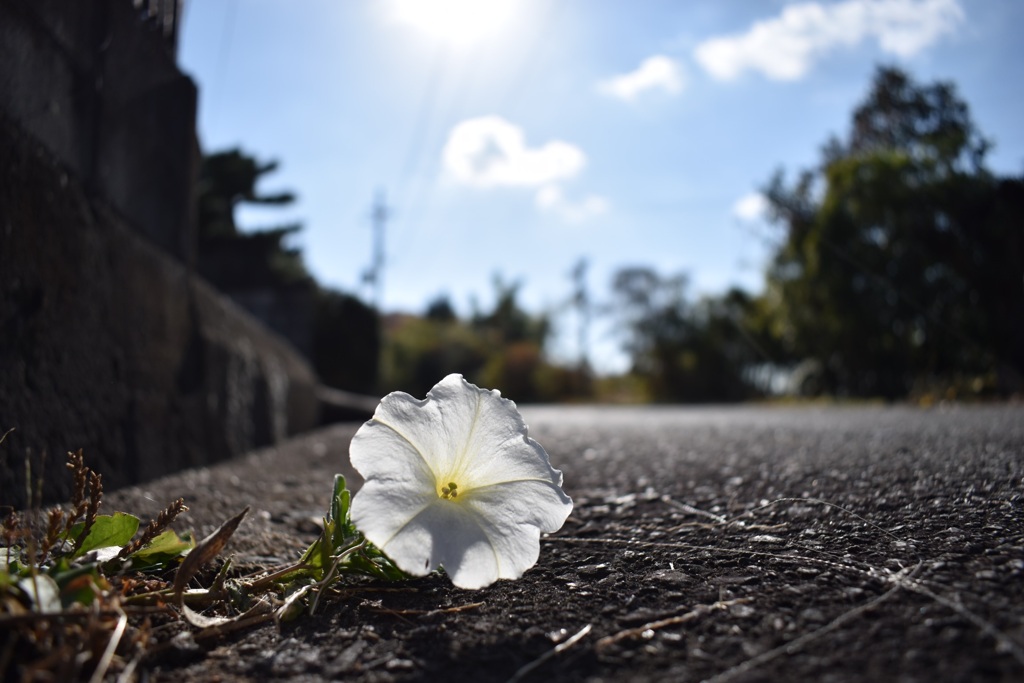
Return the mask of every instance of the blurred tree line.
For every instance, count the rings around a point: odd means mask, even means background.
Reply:
[[[855,109],[847,138],[831,140],[823,149],[820,166],[801,172],[791,185],[780,170],[764,190],[777,233],[763,293],[753,296],[737,291],[691,303],[686,297],[684,277],[664,277],[645,269],[622,269],[612,282],[618,309],[629,331],[625,347],[632,359],[633,371],[645,380],[652,399],[670,401],[737,400],[775,391],[783,378],[793,393],[886,398],[932,395],[1008,394],[1021,391],[1024,372],[1024,179],[997,177],[983,164],[990,145],[974,126],[967,106],[950,83],[919,85],[897,68],[879,68],[866,100]]]
[[[552,364],[545,349],[552,330],[550,314],[531,315],[518,304],[519,284],[494,278],[494,307],[460,320],[447,298],[438,298],[420,315],[389,315],[378,321],[377,312],[350,294],[319,288],[303,267],[300,253],[285,244],[298,225],[243,232],[234,224],[234,208],[241,202],[287,206],[295,198],[289,193],[262,195],[255,190],[259,177],[276,169],[275,163],[261,164],[237,150],[210,155],[204,160],[200,209],[200,267],[215,284],[231,291],[253,286],[303,290],[312,302],[307,353],[325,384],[373,394],[398,389],[420,396],[450,371],[523,402],[621,398],[670,402],[739,401],[777,393],[871,397],[1003,395],[1021,391],[1024,374],[1024,177],[998,177],[984,166],[990,144],[974,126],[968,107],[950,83],[918,84],[897,68],[879,68],[864,101],[855,109],[847,136],[828,141],[817,166],[799,173],[791,183],[780,170],[763,189],[774,228],[773,248],[762,292],[754,294],[734,289],[722,295],[695,299],[688,294],[686,274],[663,274],[646,267],[622,267],[612,277],[610,302],[596,306],[585,285],[586,261],[575,265],[570,303],[581,323],[579,364]],[[632,364],[627,377],[591,378],[585,341],[590,318],[599,312],[614,319]],[[220,252],[234,253],[233,268],[216,259]]]
[[[898,69],[879,68],[867,98],[855,111],[848,138],[827,143],[820,168],[803,173],[789,186],[779,172],[766,189],[773,216],[785,232],[767,273],[766,290],[758,302],[759,323],[784,359],[813,361],[809,389],[837,395],[898,397],[933,391],[1006,392],[1020,390],[1024,363],[1024,178],[998,178],[983,165],[990,143],[976,130],[967,105],[949,82],[920,86]]]
[[[458,319],[449,300],[442,296],[431,302],[422,316],[394,315],[385,318],[382,376],[382,386],[385,391],[400,389],[418,396],[424,395],[440,378],[451,372],[458,372],[481,386],[500,388],[503,395],[519,402],[549,402],[579,399],[589,396],[589,372],[587,368],[567,367],[550,362],[544,349],[552,330],[548,315],[532,315],[521,307],[517,299],[520,283],[507,283],[499,276],[494,276],[494,307],[489,311],[474,310],[467,320]]]
[[[762,360],[757,342],[746,332],[746,318],[752,309],[752,299],[744,292],[734,288],[721,297],[708,297],[692,302],[688,296],[686,275],[662,276],[652,269],[640,267],[621,268],[614,276],[612,309],[622,322],[626,333],[624,347],[632,360],[632,373],[641,378],[647,399],[666,402],[726,402],[750,399],[762,393],[750,371]]]

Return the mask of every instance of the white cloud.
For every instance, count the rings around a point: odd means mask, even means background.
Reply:
[[[535,187],[575,176],[586,165],[586,156],[578,147],[556,139],[536,148],[528,148],[521,128],[498,116],[487,116],[462,121],[451,130],[443,151],[443,165],[450,175],[459,182],[480,187],[507,186],[520,186]]]
[[[743,221],[748,222],[752,222],[762,220],[766,217],[769,206],[766,198],[761,193],[753,192],[742,197],[733,204],[732,211],[733,215]]]
[[[539,147],[527,148],[523,129],[498,116],[486,116],[463,121],[456,125],[450,133],[442,154],[444,169],[458,182],[479,187],[538,187],[534,202],[538,209],[555,215],[567,223],[578,224],[607,212],[610,206],[605,198],[592,194],[577,202],[568,200],[555,182],[575,177],[586,164],[586,156],[578,147],[559,140],[550,141]]]
[[[604,94],[630,102],[646,91],[661,89],[671,95],[679,94],[684,88],[684,77],[681,65],[666,56],[656,55],[645,59],[636,70],[601,81],[598,85],[598,90]]]
[[[755,23],[746,33],[708,39],[696,47],[695,58],[717,80],[733,80],[747,70],[755,70],[774,80],[798,80],[807,73],[817,58],[838,47],[851,47],[874,37],[884,52],[903,57],[913,56],[938,40],[942,35],[953,32],[965,15],[957,0],[846,0],[830,5],[813,2],[789,5],[776,17]]]
[[[559,186],[550,183],[541,188],[536,194],[535,202],[538,208],[556,215],[567,223],[578,224],[605,213],[609,210],[610,204],[603,196],[589,195],[580,202],[572,202],[565,198],[564,194]]]

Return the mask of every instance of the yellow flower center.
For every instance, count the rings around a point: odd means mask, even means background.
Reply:
[[[447,500],[454,500],[458,495],[458,485],[454,482],[450,482],[441,488],[439,496]]]

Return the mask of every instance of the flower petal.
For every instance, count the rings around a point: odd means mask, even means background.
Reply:
[[[403,436],[390,427],[381,423],[371,421],[364,424],[353,438],[350,448],[350,457],[353,467],[364,477],[365,482],[353,500],[351,511],[353,521],[368,540],[381,548],[400,531],[402,527],[437,499],[433,475],[427,462],[419,451]],[[399,564],[408,573],[423,575],[426,571],[414,572]]]
[[[562,485],[562,473],[552,468],[547,454],[538,442],[528,436],[528,429],[514,402],[500,397],[498,392],[488,392],[466,384],[478,394],[480,402],[479,418],[466,447],[463,464],[468,486],[477,487],[512,481],[531,480],[550,482],[555,488]]]
[[[558,497],[553,496],[550,484],[531,481],[476,489],[457,502],[438,499],[420,510],[393,535],[377,545],[405,572],[421,576],[442,565],[456,586],[468,589],[482,588],[499,579],[516,579],[535,564],[539,555],[540,532],[559,529],[572,508],[570,499],[558,489]]]
[[[431,390],[425,400],[418,400],[403,392],[393,392],[384,397],[375,412],[372,421],[387,425],[400,434],[424,458],[435,475],[452,470],[452,461],[462,453],[475,420],[475,398],[464,391],[458,391],[457,382],[465,381],[458,375],[449,375]]]
[[[551,468],[547,455],[537,442],[528,437],[528,430],[513,401],[500,397],[500,392],[478,388],[457,374],[450,374],[432,388],[423,401],[402,392],[394,392],[385,397],[376,410],[373,421],[388,425],[404,436],[417,451],[422,454],[437,477],[458,473],[466,473],[468,486],[479,486],[503,481],[523,479],[542,479],[561,486],[561,474]]]
[[[541,532],[553,532],[561,527],[572,509],[572,501],[561,489],[548,483],[536,481],[519,481],[472,490],[459,504],[470,512],[490,543],[498,563],[498,579],[516,579],[535,564],[539,555],[539,541]]]
[[[473,514],[460,504],[437,498],[434,503],[423,509],[383,546],[379,546],[402,570],[414,575],[423,575],[443,566],[456,586],[473,589],[489,585],[499,578],[500,560],[491,541]]]
[[[528,435],[527,427],[512,401],[500,397],[500,392],[481,389],[452,374],[437,384],[422,401],[400,392],[387,395],[378,407],[372,420],[363,425],[351,442],[351,462],[367,481],[353,500],[352,516],[357,527],[405,572],[421,576],[442,565],[456,586],[478,589],[500,578],[518,578],[538,560],[540,533],[558,530],[572,510],[572,500],[561,490],[562,474],[551,467],[546,451]],[[449,481],[458,483],[458,498],[440,497],[438,488]]]

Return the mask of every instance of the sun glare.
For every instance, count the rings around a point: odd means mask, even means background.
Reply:
[[[522,4],[521,0],[392,0],[392,15],[395,20],[408,25],[431,38],[456,47],[467,47],[496,36],[510,25],[516,18],[517,10]]]

